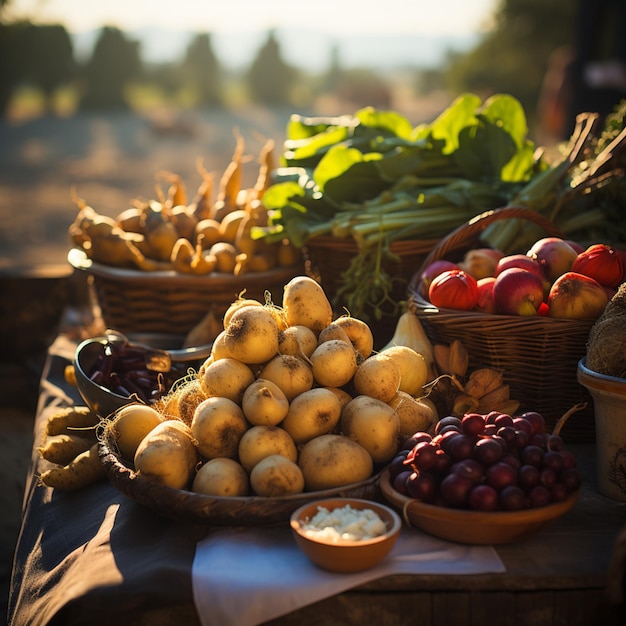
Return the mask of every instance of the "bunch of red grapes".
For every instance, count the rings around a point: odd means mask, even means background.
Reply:
[[[544,418],[539,412],[527,412],[515,417],[494,411],[487,414],[467,413],[461,418],[450,416],[442,418],[436,425],[434,437],[425,432],[419,432],[408,438],[389,466],[391,484],[397,492],[423,502],[448,507],[481,511],[512,511],[541,507],[565,500],[580,488],[581,478],[574,455],[565,448],[561,436],[546,432]]]

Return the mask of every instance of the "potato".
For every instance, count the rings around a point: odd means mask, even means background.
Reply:
[[[348,392],[343,389],[335,387],[324,387],[334,393],[337,397],[340,403],[342,410],[345,405],[351,400],[352,400],[352,396]]]
[[[134,458],[134,463],[137,474],[156,481],[166,486],[178,489],[184,489],[189,485],[199,459],[190,428],[180,420],[165,420],[160,423],[142,440],[137,448]]]
[[[127,460],[133,460],[138,446],[145,436],[150,432],[160,423],[164,421],[164,417],[156,410],[149,406],[137,403],[127,405],[117,411],[112,421],[107,424],[106,428],[111,430],[121,457]]]
[[[297,460],[297,449],[295,443],[289,434],[282,428],[275,426],[254,426],[246,431],[240,440],[238,452],[240,462],[247,472],[251,472],[255,465],[264,458],[274,454],[279,454],[294,462]]]
[[[266,306],[244,306],[235,311],[232,315],[228,325],[221,336],[223,341],[223,348],[226,354],[232,358],[247,364],[259,364],[267,362],[278,353],[279,339],[279,329],[273,313]]]
[[[226,397],[210,397],[200,403],[194,413],[191,424],[191,431],[196,441],[196,446],[201,455],[208,459],[219,457],[236,457],[241,438],[248,428],[248,424],[239,405]]]
[[[318,345],[318,339],[315,333],[310,329],[305,326],[299,325],[286,327],[279,335],[279,350],[280,354],[311,357],[310,356]]]
[[[240,296],[238,299],[232,302],[224,314],[223,319],[223,325],[224,329],[227,327],[233,314],[239,309],[245,306],[263,306],[262,303],[257,300]]]
[[[399,367],[395,361],[389,356],[383,353],[378,353],[372,355],[360,364],[355,372],[353,380],[356,393],[362,395],[366,395],[378,399],[384,402],[389,402],[399,389],[401,380],[401,372]]]
[[[346,343],[351,344],[350,340],[345,330],[341,326],[334,322],[330,324],[319,333],[318,340],[318,345],[330,340],[340,340]]]
[[[203,374],[200,380],[203,391],[207,397],[222,397],[227,398],[240,405],[245,389],[255,380],[255,376],[249,366],[235,359],[229,358],[223,358],[210,363],[203,368]]]
[[[428,374],[426,361],[424,357],[411,348],[406,346],[392,346],[382,350],[380,353],[391,357],[396,363],[400,370],[400,381],[399,390],[417,396],[423,393],[423,386],[428,382],[427,378]]]
[[[202,494],[219,497],[238,497],[247,496],[249,491],[249,476],[243,467],[234,459],[220,457],[211,459],[202,465],[197,472],[192,485],[192,491]]]
[[[283,421],[289,410],[289,402],[285,394],[274,382],[265,379],[259,378],[249,386],[243,394],[242,403],[242,410],[247,420],[253,425],[261,425],[274,426]]]
[[[365,395],[361,395],[352,399],[343,409],[340,423],[343,434],[358,443],[368,451],[374,462],[380,464],[389,462],[399,449],[400,419],[397,412],[388,404],[375,398]]]
[[[433,427],[436,421],[436,415],[431,405],[415,398],[411,395],[403,391],[399,391],[388,404],[397,412],[400,422],[399,432],[400,442],[418,432],[427,432]]]
[[[331,432],[339,421],[341,414],[341,404],[337,395],[330,390],[323,387],[318,387],[305,392],[294,398],[289,406],[287,414],[281,425],[291,436],[297,445],[305,443],[313,438]]]
[[[342,387],[352,380],[357,370],[357,355],[351,343],[336,339],[330,339],[318,345],[310,358],[314,378],[319,386],[334,387]]]
[[[304,477],[300,468],[296,463],[281,455],[271,455],[256,463],[250,474],[250,483],[253,491],[256,495],[264,497],[278,497],[302,493],[304,489]]]
[[[297,276],[284,286],[282,304],[288,326],[302,325],[308,327],[318,335],[327,326],[331,323],[333,314],[332,307],[321,285],[308,276]]]
[[[261,370],[258,377],[270,380],[276,384],[283,392],[289,401],[301,393],[312,388],[315,382],[311,366],[303,359],[297,356],[279,354],[269,361]]]
[[[307,491],[315,491],[335,488],[363,481],[371,477],[373,470],[373,462],[369,453],[361,445],[342,435],[334,434],[327,434],[315,438],[306,443],[301,449],[298,464],[302,470]]]
[[[342,328],[346,333],[349,339],[362,359],[366,359],[372,354],[374,343],[374,339],[372,331],[368,324],[361,320],[347,315],[344,315],[337,318],[333,323]]]

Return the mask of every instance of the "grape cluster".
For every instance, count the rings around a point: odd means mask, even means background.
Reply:
[[[565,448],[561,436],[546,432],[544,418],[539,412],[530,411],[514,417],[508,414],[493,411],[487,414],[467,413],[461,418],[450,416],[444,417],[436,424],[434,436],[424,432],[418,432],[408,438],[389,466],[391,484],[397,492],[424,502],[448,507],[481,511],[511,511],[540,507],[565,500],[580,487],[581,479],[574,455]]]

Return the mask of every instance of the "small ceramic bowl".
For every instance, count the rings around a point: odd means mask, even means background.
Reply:
[[[125,405],[138,401],[136,396],[121,394],[93,381],[90,375],[98,358],[102,357],[111,342],[131,340],[134,344],[145,346],[147,353],[152,349],[165,350],[171,356],[171,361],[179,366],[186,361],[190,362],[207,356],[210,350],[210,346],[205,346],[184,350],[178,349],[185,338],[174,335],[133,335],[127,338],[114,333],[87,339],[79,344],[76,350],[73,362],[77,388],[86,404],[101,418],[108,418]],[[180,376],[184,374],[185,368],[180,366]],[[172,369],[173,377],[176,370]]]
[[[387,506],[367,500],[348,498],[333,498],[310,502],[300,507],[292,514],[290,522],[293,535],[298,546],[307,557],[317,566],[328,571],[347,573],[367,570],[381,562],[389,553],[397,541],[401,530],[402,522],[398,514]],[[308,533],[305,527],[321,508],[330,511],[348,506],[356,510],[370,509],[378,515],[386,527],[384,534],[372,538],[360,540],[336,539],[326,536],[315,536]]]

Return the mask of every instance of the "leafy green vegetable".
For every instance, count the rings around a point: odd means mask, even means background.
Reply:
[[[334,118],[304,118],[294,115],[290,121],[280,169],[275,172],[274,183],[263,196],[263,203],[271,211],[268,227],[255,229],[253,237],[287,238],[300,247],[319,235],[354,238],[360,250],[342,276],[342,287],[334,300],[345,304],[352,314],[367,319],[396,314],[401,303],[390,297],[400,277],[389,276],[385,270],[386,261],[392,259],[391,243],[404,239],[438,239],[481,212],[509,204],[531,180],[549,166],[534,157],[535,147],[529,139],[526,118],[521,104],[510,95],[498,94],[483,101],[475,94],[462,94],[431,123],[413,127],[400,113],[367,107],[350,116]]]

